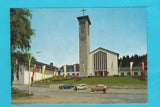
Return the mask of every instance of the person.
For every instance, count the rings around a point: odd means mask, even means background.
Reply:
[[[103,88],[105,89],[103,89],[103,93],[106,94],[106,87],[105,84]]]
[[[77,86],[75,86],[75,91],[77,91]]]

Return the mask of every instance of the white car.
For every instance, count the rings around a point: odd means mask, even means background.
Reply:
[[[85,84],[80,84],[76,86],[75,85],[75,90],[80,90],[87,89],[87,85]]]

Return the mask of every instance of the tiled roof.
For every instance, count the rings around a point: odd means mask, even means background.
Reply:
[[[38,65],[36,66],[40,68],[44,65],[46,66],[46,70],[51,70],[51,71],[55,70],[55,66],[51,66],[51,65],[40,62],[36,61],[33,63]]]

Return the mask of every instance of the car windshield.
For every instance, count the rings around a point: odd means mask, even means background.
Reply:
[[[80,84],[77,86],[86,86],[84,84]]]

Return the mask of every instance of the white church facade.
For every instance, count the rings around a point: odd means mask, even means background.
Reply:
[[[77,18],[79,22],[79,76],[109,76],[118,75],[118,60],[119,54],[115,52],[113,52],[109,50],[102,48],[101,47],[94,50],[95,51],[90,52],[90,28],[91,22],[89,18],[89,16],[79,16],[81,17],[77,17]]]
[[[88,64],[89,62],[88,67],[88,75],[91,76],[89,75],[100,76],[107,76],[107,74],[108,72],[108,76],[118,75],[118,58],[119,54],[105,49],[100,47],[100,48],[97,49],[91,52],[90,51],[89,57]]]

